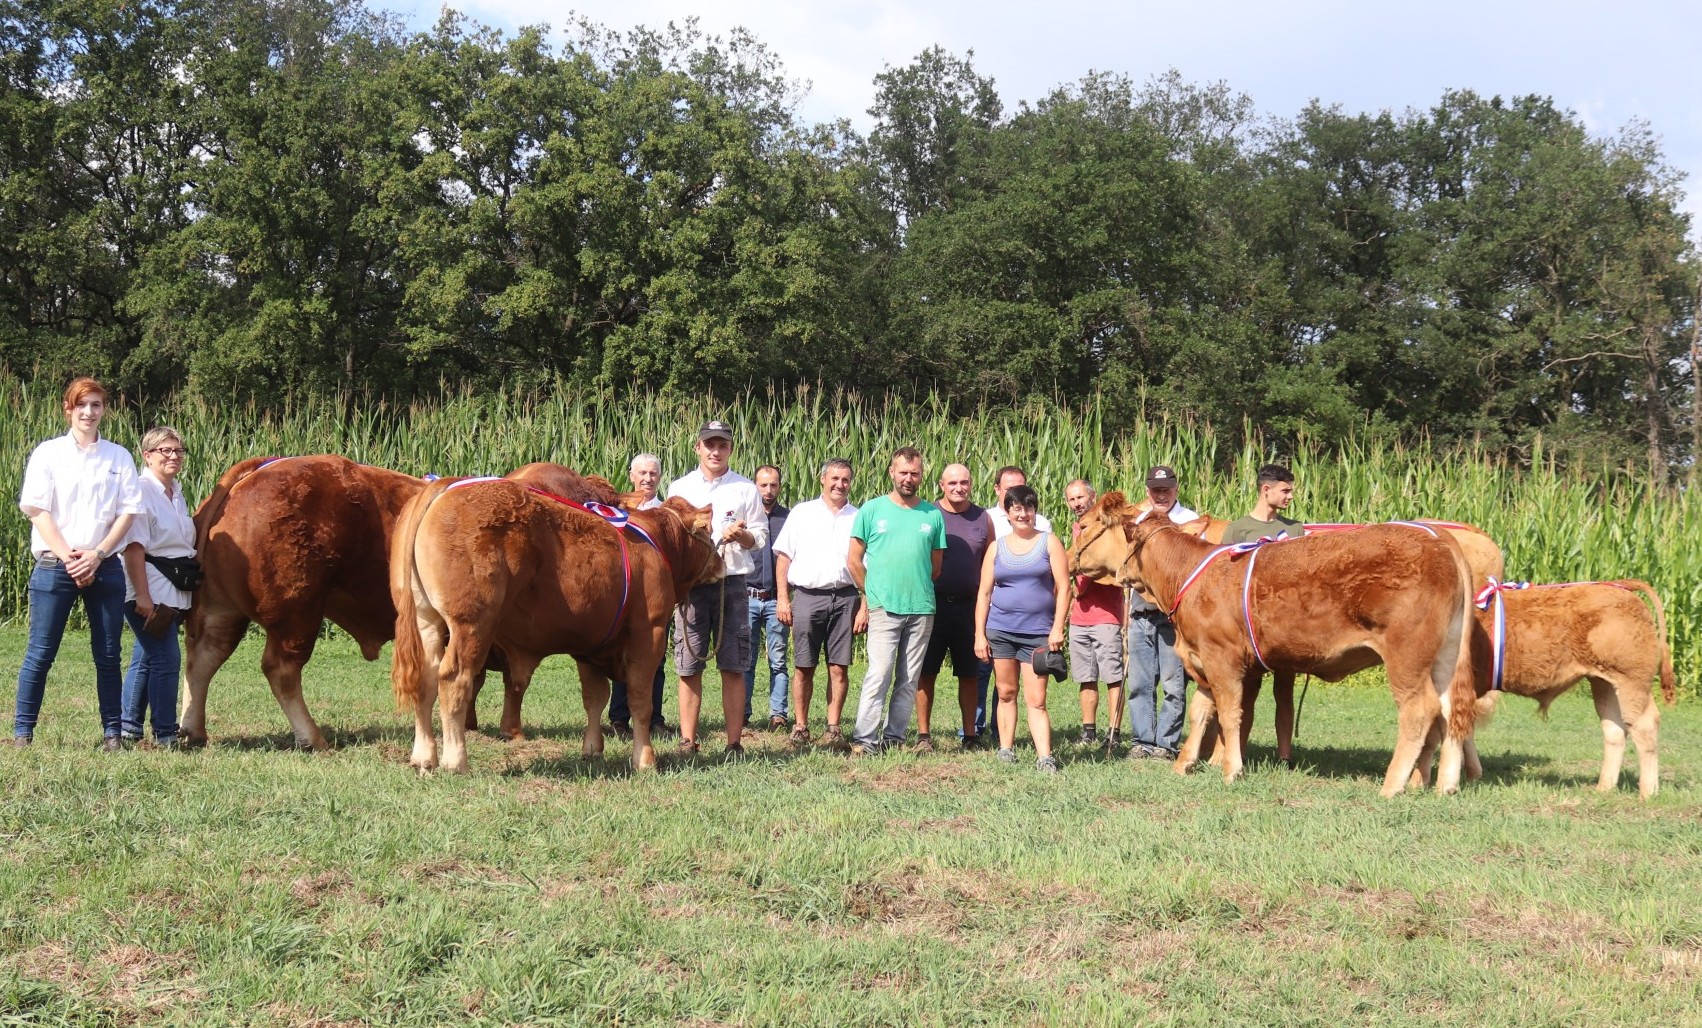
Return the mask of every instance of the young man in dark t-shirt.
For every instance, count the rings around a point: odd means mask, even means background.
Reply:
[[[941,495],[937,503],[946,523],[947,546],[939,576],[935,583],[936,607],[935,621],[919,679],[916,709],[919,733],[918,748],[931,749],[930,724],[936,681],[948,652],[958,681],[958,697],[963,720],[963,748],[976,749],[981,741],[976,732],[979,661],[974,654],[975,608],[984,554],[994,538],[994,526],[987,510],[969,501],[973,483],[968,467],[958,462],[945,467],[939,481]]]

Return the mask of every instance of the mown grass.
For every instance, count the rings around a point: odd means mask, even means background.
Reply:
[[[717,739],[695,763],[668,756],[658,774],[629,775],[621,742],[596,761],[577,757],[583,720],[569,660],[546,661],[528,699],[526,742],[474,738],[471,775],[419,777],[406,766],[410,722],[392,708],[385,660],[367,665],[344,640],[328,641],[308,669],[308,699],[336,747],[322,756],[290,752],[288,728],[258,674],[258,645],[248,642],[215,681],[209,709],[214,745],[204,752],[101,754],[84,637],[71,636],[52,678],[36,746],[0,756],[0,1021],[77,1024],[993,1024],[1695,1024],[1702,986],[1702,869],[1695,706],[1665,711],[1662,794],[1643,804],[1631,779],[1611,796],[1592,791],[1601,738],[1586,695],[1567,696],[1542,724],[1529,703],[1513,701],[1478,736],[1488,774],[1457,797],[1375,795],[1393,733],[1392,703],[1378,685],[1312,686],[1301,721],[1299,772],[1270,764],[1268,706],[1259,719],[1252,772],[1238,785],[1062,746],[1065,771],[1054,779],[977,754],[891,755],[863,762],[823,751],[795,756],[764,732],[745,761],[726,762]],[[1050,704],[1060,740],[1078,725],[1073,686],[1061,687]],[[0,630],[0,666],[16,667],[23,635]]]

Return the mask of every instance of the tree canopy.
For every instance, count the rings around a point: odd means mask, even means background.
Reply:
[[[1098,393],[1116,418],[1151,409],[1277,440],[1426,435],[1520,455],[1541,435],[1568,458],[1676,477],[1694,465],[1698,261],[1677,181],[1647,125],[1600,137],[1546,97],[1449,92],[1424,109],[1359,114],[1317,101],[1289,118],[1264,117],[1227,85],[1093,73],[1009,109],[969,55],[933,48],[876,77],[870,131],[802,122],[781,58],[749,36],[707,37],[692,24],[619,32],[579,23],[564,38],[531,28],[510,38],[451,13],[419,34],[347,0],[0,0],[0,362],[48,377],[92,371],[131,395],[185,390],[265,403],[296,390],[363,390],[403,399],[422,391],[563,381],[601,395],[827,383],[934,398],[955,410],[1040,396],[1072,401]]]

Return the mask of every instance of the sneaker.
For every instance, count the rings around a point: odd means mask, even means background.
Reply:
[[[1059,766],[1054,756],[1050,755],[1046,755],[1038,758],[1036,762],[1036,767],[1037,771],[1047,774],[1056,774],[1059,770]]]
[[[156,737],[154,741],[154,748],[161,750],[177,750],[179,747],[179,739],[175,736],[162,737]]]
[[[33,736],[26,735],[22,736],[14,736],[9,744],[16,748],[20,748],[27,747],[33,744]]]
[[[861,743],[854,743],[850,749],[851,755],[857,757],[872,757],[881,755],[883,748],[880,743],[865,744]]]
[[[828,725],[822,737],[818,740],[817,744],[837,750],[845,750],[847,742],[838,725]]]
[[[1098,741],[1096,726],[1088,726],[1084,725],[1081,730],[1079,738],[1079,744],[1083,746],[1090,746],[1095,745]]]
[[[1166,748],[1158,747],[1154,747],[1153,758],[1173,762],[1178,758],[1178,751]]]
[[[1162,752],[1148,744],[1137,743],[1130,746],[1127,756],[1129,760],[1139,760],[1150,759]]]
[[[916,742],[913,747],[913,752],[920,754],[930,754],[936,751],[929,734],[920,734]]]
[[[795,747],[800,748],[808,746],[811,741],[810,733],[807,727],[803,725],[798,725],[792,729],[789,738],[789,744]]]
[[[1114,751],[1121,743],[1119,732],[1114,729],[1109,732],[1104,741],[1105,747],[1109,751]]]
[[[124,745],[121,736],[105,736],[100,750],[105,753],[115,753],[122,752]]]
[[[960,748],[964,751],[976,751],[983,748],[983,737],[978,734],[974,734],[961,737]]]
[[[679,753],[686,756],[696,756],[700,751],[699,743],[694,739],[681,737],[677,748]]]
[[[779,714],[774,714],[770,716],[768,726],[771,731],[778,732],[786,731],[789,726],[789,720],[785,715]]]
[[[997,759],[1001,762],[1009,764],[1014,764],[1017,759],[1013,748],[1003,747],[998,749],[997,754]]]

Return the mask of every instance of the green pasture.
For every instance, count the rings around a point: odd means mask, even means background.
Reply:
[[[257,641],[248,641],[213,683],[209,750],[102,755],[84,635],[67,637],[33,748],[0,755],[0,1023],[97,1024],[1222,1024],[1531,1025],[1695,1023],[1702,1004],[1702,841],[1696,704],[1665,710],[1661,794],[1639,801],[1632,772],[1614,795],[1592,791],[1601,738],[1586,695],[1569,694],[1543,723],[1528,702],[1512,700],[1478,736],[1487,776],[1456,797],[1376,795],[1394,732],[1392,703],[1376,680],[1310,689],[1300,728],[1297,772],[1270,763],[1269,706],[1260,713],[1250,774],[1236,785],[1061,744],[1062,775],[997,764],[990,753],[895,754],[864,761],[822,751],[792,755],[777,736],[759,733],[746,760],[728,761],[714,732],[698,761],[666,754],[659,772],[631,776],[619,741],[598,761],[578,757],[583,718],[569,660],[548,660],[532,687],[523,743],[475,737],[470,776],[419,776],[406,766],[412,723],[391,704],[387,658],[368,665],[343,638],[328,640],[308,670],[308,700],[335,745],[330,754],[298,754],[259,673]],[[1079,725],[1073,685],[1050,700],[1060,742]],[[24,633],[0,629],[0,668],[16,668]],[[705,715],[719,727],[714,688]]]

